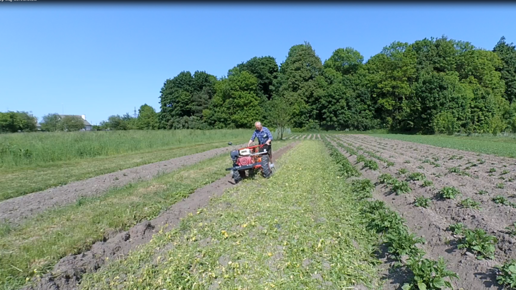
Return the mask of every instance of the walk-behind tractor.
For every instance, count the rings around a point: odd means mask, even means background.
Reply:
[[[233,167],[225,169],[227,170],[231,170],[233,178],[236,184],[246,177],[246,170],[249,174],[249,176],[253,176],[257,171],[261,171],[263,177],[268,178],[270,177],[272,173],[267,150],[264,148],[264,144],[241,148],[240,149],[231,151],[230,155],[233,162]],[[229,145],[233,145],[230,141]]]

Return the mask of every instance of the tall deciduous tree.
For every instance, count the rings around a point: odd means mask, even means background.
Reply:
[[[82,129],[84,129],[85,125],[84,126],[84,121],[81,117],[77,116],[64,115],[66,116],[62,116],[58,124],[58,126],[59,130],[64,131],[78,131]]]
[[[258,82],[258,93],[260,97],[265,97],[268,101],[272,98],[274,90],[273,86],[274,82],[277,78],[278,74],[278,65],[274,57],[268,56],[264,57],[255,57],[251,59],[244,63],[237,65],[237,68],[242,71],[247,71],[252,74],[257,78]]]
[[[292,108],[286,103],[285,99],[281,98],[277,98],[272,100],[268,103],[266,116],[267,118],[267,122],[274,125],[278,129],[279,133],[279,140],[283,139],[283,136],[286,128],[290,125],[292,117]]]
[[[19,112],[10,111],[3,113],[0,112],[0,132],[10,132],[12,133],[20,131],[27,132],[35,131],[37,124],[37,120],[32,114],[25,112]]]
[[[42,130],[51,132],[58,131],[60,127],[59,126],[61,119],[60,115],[56,113],[52,113],[54,114],[50,114],[43,116],[41,124],[41,128]]]
[[[216,93],[210,105],[210,108],[204,112],[205,117],[212,126],[216,128],[251,128],[254,122],[262,118],[264,114],[264,108],[263,99],[258,96],[258,82],[257,78],[247,71],[240,71],[236,69],[231,72],[228,77],[221,80],[216,84]]]
[[[356,73],[363,63],[364,58],[359,52],[352,48],[349,47],[345,48],[340,48],[334,51],[332,55],[329,59],[324,62],[324,67],[333,69],[343,75],[347,75],[351,74]]]
[[[505,84],[505,89],[504,98],[513,103],[516,99],[516,46],[512,43],[508,44],[503,36],[496,45],[493,50],[499,57],[503,62],[502,66],[497,69],[501,73],[501,77]]]
[[[208,106],[215,92],[216,77],[210,75],[205,72],[196,71],[193,76],[190,72],[184,71],[174,78],[166,81],[161,91],[161,111],[159,117],[161,128],[176,128],[175,123],[181,123],[184,118],[202,119],[203,112]]]
[[[138,112],[137,125],[138,129],[149,130],[154,130],[158,128],[158,115],[155,111],[154,108],[146,104],[145,104],[140,107]]]
[[[324,81],[323,72],[323,66],[321,60],[316,54],[311,45],[307,41],[303,44],[294,46],[290,48],[289,53],[284,63],[281,64],[279,75],[275,86],[278,90],[277,93],[279,97],[285,98],[285,100],[293,110],[293,123],[294,127],[299,128],[308,127],[310,124],[317,125],[321,122],[321,116],[317,109],[318,104],[322,93],[319,87]]]

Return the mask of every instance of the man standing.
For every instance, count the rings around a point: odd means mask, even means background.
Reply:
[[[256,130],[254,132],[248,144],[249,147],[254,141],[256,137],[257,139],[258,137],[259,145],[264,144],[266,145],[261,148],[267,150],[269,156],[269,160],[271,164],[271,167],[275,167],[272,161],[272,154],[271,143],[273,139],[273,138],[272,134],[268,128],[262,126],[261,122],[256,122],[255,125]]]

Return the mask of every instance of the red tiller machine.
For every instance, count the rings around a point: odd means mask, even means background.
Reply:
[[[231,172],[236,184],[246,176],[246,170],[252,175],[259,170],[265,178],[269,178],[272,173],[269,161],[269,152],[264,148],[265,144],[246,147],[231,151],[230,155],[233,162],[233,167],[225,169],[233,171]],[[230,141],[229,145],[233,145]]]

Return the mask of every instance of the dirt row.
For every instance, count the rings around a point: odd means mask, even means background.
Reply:
[[[497,188],[495,184],[503,182],[498,176],[502,170],[510,171],[506,175],[512,176],[516,171],[515,161],[511,159],[462,151],[400,141],[376,138],[362,135],[346,135],[338,137],[343,143],[356,149],[362,148],[394,163],[394,166],[387,167],[385,162],[377,160],[362,150],[358,150],[360,154],[374,160],[380,165],[380,169],[376,171],[365,169],[361,170],[363,177],[376,181],[380,173],[388,173],[401,180],[411,173],[416,172],[424,173],[428,179],[434,182],[434,187],[421,187],[422,181],[410,182],[412,193],[400,195],[391,194],[390,188],[378,183],[376,187],[375,198],[384,201],[404,217],[410,230],[426,240],[424,247],[429,258],[436,259],[441,255],[448,263],[449,269],[459,274],[460,279],[452,282],[457,289],[498,289],[494,270],[494,266],[499,265],[511,259],[516,259],[516,240],[508,234],[505,228],[516,221],[516,208],[497,204],[492,201],[493,196],[502,195],[514,202],[514,182],[504,181],[504,188]],[[461,221],[469,229],[483,228],[487,233],[498,237],[498,242],[494,260],[479,260],[471,253],[457,249],[457,237],[447,230],[448,226]],[[446,186],[455,186],[462,194],[458,198],[451,200],[442,200],[437,197],[439,190]],[[480,202],[481,210],[460,207],[460,200],[469,198]],[[431,207],[426,208],[415,207],[414,202],[419,195],[432,199]],[[459,168],[472,176],[462,175],[450,172],[450,168]],[[386,289],[397,289],[400,283],[393,278]],[[356,163],[356,156],[352,156],[341,149],[351,162]],[[498,175],[490,176],[490,168],[497,168]],[[402,168],[408,169],[408,173],[402,176],[397,173]],[[487,194],[483,195],[477,194],[481,190],[486,190]],[[464,169],[473,164],[477,164],[469,169]],[[357,164],[358,168],[362,168],[361,164]]]
[[[133,227],[129,230],[117,233],[113,233],[102,241],[95,243],[90,250],[76,255],[69,255],[60,260],[54,267],[51,273],[47,274],[39,280],[35,280],[35,285],[25,287],[24,290],[34,289],[47,290],[55,290],[78,289],[82,276],[86,273],[91,273],[98,270],[109,262],[126,257],[130,251],[134,250],[150,241],[153,235],[160,231],[167,232],[178,226],[182,218],[186,217],[190,213],[194,213],[199,209],[208,205],[211,198],[219,196],[228,188],[235,186],[230,173],[224,177],[210,184],[198,189],[188,197],[173,205],[167,210],[162,213],[156,218],[150,221],[143,221]],[[298,144],[298,142],[294,142],[274,152],[274,157],[276,160],[288,151]]]
[[[98,196],[113,188],[121,187],[130,183],[139,181],[148,180],[160,174],[171,172],[178,169],[224,153],[230,152],[234,147],[218,148],[199,153],[127,169],[79,181],[14,198],[0,202],[0,222],[8,222],[15,225],[24,219],[42,212],[53,207],[57,207],[76,202],[80,197]]]
[[[311,134],[307,135],[301,135],[291,136],[288,140],[296,139],[301,140],[305,139],[306,136],[306,140],[312,139],[313,140],[320,140],[321,138],[322,137],[318,134]]]

